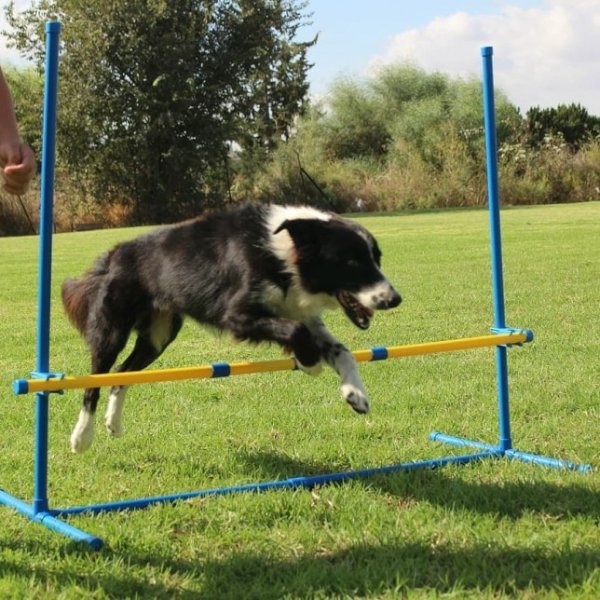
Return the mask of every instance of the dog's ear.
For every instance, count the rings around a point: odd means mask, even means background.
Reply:
[[[322,242],[327,222],[319,219],[294,219],[285,221],[274,231],[274,235],[284,230],[287,230],[297,249],[306,249],[310,248],[314,252],[318,252]]]

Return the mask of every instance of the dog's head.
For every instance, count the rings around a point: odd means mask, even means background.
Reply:
[[[375,238],[365,229],[356,223],[334,216],[327,220],[315,218],[303,218],[286,220],[275,230],[274,235],[286,229],[294,245],[294,253],[293,257],[303,288],[311,294],[327,294],[335,297],[351,321],[360,329],[367,329],[374,311],[396,307],[400,304],[402,298],[380,270],[381,252]]]

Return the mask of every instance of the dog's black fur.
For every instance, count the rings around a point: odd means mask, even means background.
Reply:
[[[62,289],[63,304],[69,317],[85,338],[91,350],[92,373],[108,372],[123,349],[132,330],[137,330],[137,339],[132,352],[119,367],[119,371],[141,370],[155,360],[176,337],[185,316],[233,334],[239,340],[275,342],[294,354],[300,367],[310,372],[317,372],[322,359],[341,374],[343,396],[359,413],[368,411],[368,402],[351,353],[330,334],[319,317],[323,310],[341,305],[350,319],[361,328],[368,327],[373,310],[395,307],[402,300],[380,271],[381,252],[373,236],[356,223],[311,208],[245,204],[172,226],[165,227],[119,245],[101,256],[83,278],[65,280]],[[99,389],[86,389],[82,412],[71,439],[72,450],[84,451],[93,439],[93,418],[99,396]],[[115,435],[121,435],[121,412],[126,388],[111,389],[106,428]]]

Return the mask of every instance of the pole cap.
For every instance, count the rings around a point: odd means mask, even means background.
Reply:
[[[481,56],[483,57],[492,56],[493,54],[493,47],[491,46],[486,46],[481,48]]]
[[[18,395],[27,394],[29,390],[28,381],[24,379],[18,379],[13,382],[13,392]]]
[[[60,33],[61,29],[61,23],[58,21],[47,21],[45,30],[47,34],[51,34],[53,33],[57,34]]]

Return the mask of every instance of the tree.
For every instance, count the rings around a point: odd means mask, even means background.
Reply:
[[[318,41],[316,37],[308,42],[297,42],[298,31],[306,22],[301,12],[308,2],[295,3],[281,0],[270,2],[251,0],[241,0],[239,4],[244,22],[242,35],[254,45],[262,47],[261,53],[250,52],[245,58],[248,69],[246,102],[239,112],[241,136],[236,140],[242,150],[237,167],[248,179],[262,169],[270,154],[281,141],[289,139],[296,117],[304,114],[308,105],[307,98],[308,88],[307,74],[312,65],[307,60],[307,50]]]
[[[340,158],[350,158],[362,156],[380,157],[385,153],[390,137],[388,126],[379,108],[377,99],[367,86],[355,81],[347,79],[339,79],[332,85],[328,100],[328,111],[323,113],[321,117],[321,135],[328,155]]]
[[[298,5],[282,0],[267,1],[239,0],[243,22],[242,33],[250,42],[251,52],[245,58],[248,64],[248,70],[246,104],[241,116],[253,125],[246,132],[258,139],[260,144],[271,148],[275,146],[278,139],[288,139],[295,116],[304,112],[308,90],[307,73],[311,66],[306,59],[307,50],[316,43],[316,38],[308,42],[296,42],[299,28],[305,25],[301,11],[308,3],[304,2]],[[262,48],[258,54],[252,50],[256,47]]]
[[[534,147],[538,147],[547,136],[561,136],[568,145],[574,150],[580,149],[581,145],[592,138],[600,135],[600,118],[590,115],[587,110],[580,104],[573,103],[568,105],[560,104],[555,108],[547,108],[533,107],[528,110],[526,117],[527,142]]]
[[[373,77],[363,81],[340,80],[332,86],[327,101],[329,110],[320,119],[323,142],[332,157],[344,158],[364,156],[383,157],[394,140],[401,140],[417,150],[426,162],[439,165],[449,129],[462,139],[471,155],[478,156],[483,148],[483,116],[481,83],[475,79],[466,81],[435,72],[429,73],[410,64],[401,63],[385,67]],[[519,128],[521,121],[518,111],[501,92],[496,92],[498,136],[500,144]]]
[[[295,0],[99,0],[41,0],[19,15],[11,1],[6,13],[13,30],[11,42],[41,65],[43,56],[43,23],[54,16],[63,22],[59,112],[60,156],[69,169],[89,183],[90,192],[99,199],[133,204],[138,221],[161,222],[195,213],[203,206],[220,200],[226,181],[225,171],[228,149],[232,141],[245,145],[250,136],[267,149],[290,127],[296,114],[301,111],[306,93],[307,44],[293,43],[306,3]]]

